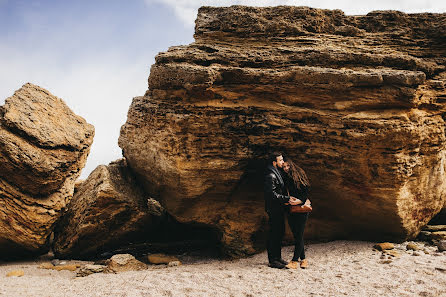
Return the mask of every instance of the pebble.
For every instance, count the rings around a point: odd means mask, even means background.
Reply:
[[[393,249],[394,249],[394,244],[392,243],[386,242],[382,242],[384,243],[379,243],[375,245],[374,244],[374,248],[380,251],[388,250]]]
[[[103,265],[87,264],[85,266],[80,268],[76,275],[78,277],[83,277],[96,273],[104,272],[106,268],[107,267]]]
[[[438,247],[438,251],[441,252],[446,251],[446,240],[441,240],[435,245]]]
[[[79,264],[64,264],[60,263],[60,265],[56,266],[55,266],[51,269],[59,271],[64,270],[73,271],[77,270],[80,266]]]
[[[181,264],[181,262],[179,261],[172,261],[168,263],[168,267],[173,267],[182,265]]]
[[[421,256],[419,255],[421,254],[416,251],[415,251],[411,254],[414,256]]]
[[[406,247],[407,250],[412,250],[416,251],[420,250],[420,248],[417,244],[413,243],[408,243]]]
[[[171,262],[178,261],[179,263],[179,259],[177,257],[163,254],[149,254],[147,258],[149,263],[154,264],[168,264]]]
[[[54,265],[51,263],[41,263],[38,267],[38,268],[43,269],[53,269]]]
[[[20,277],[24,275],[24,271],[22,270],[15,270],[8,272],[6,275],[6,277],[14,277],[12,276]]]
[[[61,264],[64,262],[62,262],[58,265],[56,266],[51,263],[41,263],[39,266],[40,269],[50,269],[59,271],[63,270],[74,271],[80,267],[80,265],[78,264]]]
[[[394,250],[386,250],[382,253],[384,253],[392,257],[399,257],[400,255],[398,251]]]

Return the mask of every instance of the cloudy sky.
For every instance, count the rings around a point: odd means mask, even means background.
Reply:
[[[143,95],[146,89],[150,66],[154,63],[154,57],[158,52],[167,50],[169,46],[187,44],[193,42],[194,22],[198,7],[203,5],[212,6],[249,5],[261,6],[292,5],[332,9],[341,9],[347,14],[365,14],[373,10],[398,10],[410,13],[421,12],[446,12],[446,1],[442,0],[379,0],[369,1],[347,0],[233,0],[224,1],[218,0],[80,0],[74,1],[38,0],[0,0],[0,105],[26,82],[31,82],[47,89],[55,95],[63,99],[73,111],[95,126],[96,134],[87,164],[82,174],[83,179],[98,165],[105,164],[121,157],[121,151],[117,144],[120,126],[125,122],[128,108],[133,97]]]

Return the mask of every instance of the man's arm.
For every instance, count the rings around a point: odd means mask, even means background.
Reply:
[[[267,174],[265,177],[265,193],[274,200],[277,200],[283,203],[287,203],[289,201],[290,197],[290,196],[279,194],[277,190],[277,182],[276,177],[272,174]]]

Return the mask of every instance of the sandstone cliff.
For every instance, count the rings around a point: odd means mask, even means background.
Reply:
[[[76,188],[75,194],[69,205],[67,210],[56,228],[53,250],[58,257],[84,258],[97,255],[102,251],[113,248],[126,243],[134,237],[145,233],[150,234],[157,226],[156,222],[164,215],[164,211],[157,201],[149,198],[138,185],[128,168],[125,159],[121,159],[106,166],[101,164],[89,175],[88,179]]]
[[[231,255],[246,255],[263,248],[265,217],[263,205],[263,159],[270,149],[283,150],[306,170],[312,183],[311,198],[315,207],[306,231],[307,238],[322,239],[346,238],[353,239],[397,239],[412,238],[443,206],[446,198],[445,149],[446,14],[408,14],[392,11],[372,12],[364,16],[346,16],[342,11],[294,7],[257,8],[234,6],[227,8],[201,7],[196,21],[195,42],[187,46],[175,46],[157,56],[149,77],[149,89],[144,96],[135,98],[130,108],[126,124],[122,127],[119,144],[130,165],[143,181],[148,192],[159,199],[168,212],[180,221],[202,223],[219,231],[224,252]]]
[[[85,164],[94,135],[94,127],[72,112],[62,100],[52,95],[46,90],[28,83],[6,100],[4,105],[0,107],[0,248],[8,257],[20,253],[37,253],[47,250],[49,237],[56,221],[72,196],[75,182]]]

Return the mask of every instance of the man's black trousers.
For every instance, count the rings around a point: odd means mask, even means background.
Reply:
[[[282,211],[276,211],[274,212],[268,212],[269,222],[268,220],[269,226],[268,236],[267,243],[267,248],[269,264],[273,262],[273,261],[281,259],[281,253],[282,241],[284,236],[285,228],[285,213]]]

